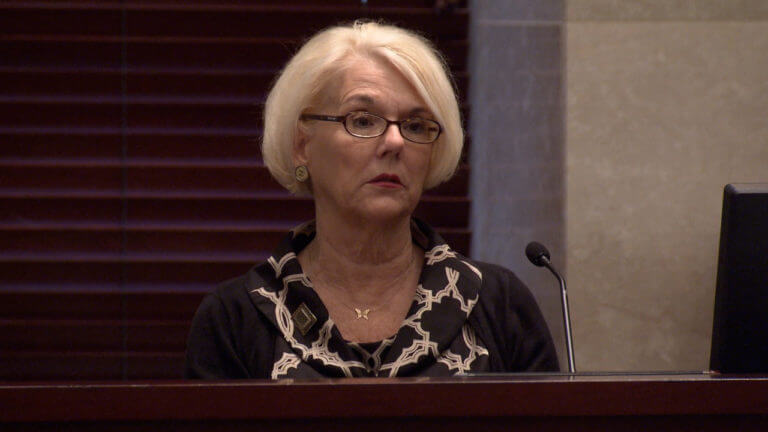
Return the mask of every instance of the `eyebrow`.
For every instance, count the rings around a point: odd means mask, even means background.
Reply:
[[[343,101],[342,104],[345,104],[353,102],[358,102],[369,105],[375,105],[375,99],[369,95],[365,94],[356,94],[348,98]],[[409,112],[407,116],[410,117],[416,115],[430,114],[430,111],[423,107],[416,107]]]
[[[356,94],[352,96],[343,100],[341,104],[344,104],[352,102],[360,102],[371,105],[375,103],[374,98],[366,94]]]
[[[430,114],[430,112],[426,109],[422,107],[418,107],[411,110],[408,115],[409,117],[411,116],[427,114]]]

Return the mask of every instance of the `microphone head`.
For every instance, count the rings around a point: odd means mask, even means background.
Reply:
[[[525,252],[528,259],[535,265],[541,267],[548,263],[550,259],[550,254],[546,247],[538,242],[532,241],[526,247]]]

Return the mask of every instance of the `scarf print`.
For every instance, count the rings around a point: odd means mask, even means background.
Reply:
[[[489,352],[466,321],[478,300],[482,277],[481,272],[466,259],[451,249],[438,234],[423,222],[413,219],[411,225],[413,240],[425,251],[424,262],[413,302],[399,331],[391,337],[376,343],[357,343],[344,340],[320,299],[312,288],[312,283],[302,270],[296,255],[315,237],[315,223],[308,222],[293,229],[266,262],[256,267],[251,274],[248,291],[255,306],[279,331],[273,359],[271,378],[367,377],[422,376],[447,376],[489,370]],[[306,319],[297,319],[297,313]]]

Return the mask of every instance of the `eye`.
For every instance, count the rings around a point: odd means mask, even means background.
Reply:
[[[348,119],[349,126],[359,130],[373,128],[376,124],[376,118],[366,113],[352,113]]]
[[[406,132],[413,134],[425,134],[427,127],[426,121],[419,118],[410,119],[403,125]]]

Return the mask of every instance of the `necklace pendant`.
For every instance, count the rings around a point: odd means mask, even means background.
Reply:
[[[358,308],[354,308],[355,311],[357,315],[356,318],[358,320],[362,318],[366,320],[368,320],[368,314],[370,311],[370,309],[366,309],[362,310]]]

